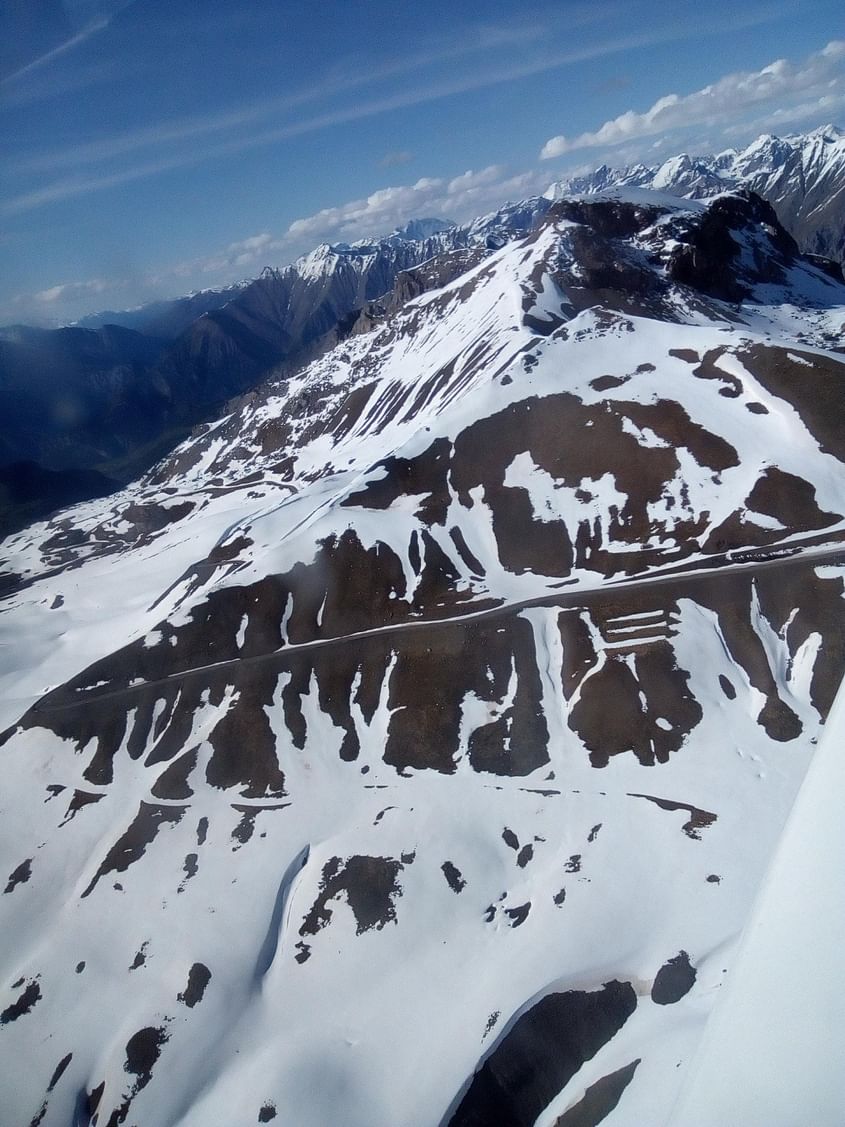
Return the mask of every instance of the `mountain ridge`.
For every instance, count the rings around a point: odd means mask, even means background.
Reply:
[[[795,134],[780,138],[770,134],[762,134],[742,150],[731,149],[709,156],[691,156],[685,153],[674,156],[655,166],[637,165],[615,169],[604,164],[592,173],[554,182],[547,191],[548,198],[582,192],[589,193],[619,186],[650,188],[692,198],[703,198],[742,187],[753,191],[774,205],[781,222],[797,240],[802,250],[845,263],[845,131],[830,123],[805,134]]]
[[[498,1122],[504,1127],[598,1120],[610,1106],[620,1127],[667,1123],[727,975],[756,892],[812,756],[845,666],[845,496],[843,492],[845,359],[826,345],[842,341],[845,287],[804,259],[763,200],[745,193],[703,202],[617,189],[607,195],[549,202],[543,221],[517,238],[419,272],[361,326],[301,369],[258,383],[118,494],[71,507],[2,541],[7,574],[1,671],[0,844],[9,875],[0,902],[6,945],[0,966],[0,1093],[13,1121],[60,1127],[73,1120],[243,1127],[276,1119],[305,1127]]]
[[[46,330],[17,327],[0,336],[0,384],[12,446],[0,455],[6,463],[32,461],[47,471],[92,469],[126,482],[160,458],[168,441],[174,446],[196,424],[221,410],[230,398],[247,392],[262,375],[279,366],[294,369],[333,345],[364,306],[392,290],[396,276],[455,248],[496,246],[528,228],[536,210],[545,211],[547,203],[539,199],[504,208],[457,229],[440,220],[424,220],[413,232],[430,231],[422,240],[407,239],[398,231],[380,240],[363,240],[353,244],[321,245],[283,269],[266,268],[258,278],[236,287],[235,296],[201,314],[173,340],[154,338],[120,325]],[[139,364],[120,347],[105,351],[96,364],[85,362],[87,342],[113,338],[136,341]],[[31,509],[19,514],[11,509],[11,526],[32,515]],[[53,494],[47,493],[40,511],[49,511]],[[208,291],[215,303],[225,294]],[[63,406],[68,395],[73,399],[71,411]],[[57,374],[68,388],[57,390]]]
[[[45,491],[22,508],[7,493],[2,524],[9,530],[59,504],[51,474],[64,469],[97,472],[103,481],[127,482],[141,473],[203,421],[213,418],[272,371],[292,373],[350,334],[366,330],[389,309],[480,256],[533,229],[546,216],[555,195],[634,190],[645,185],[664,194],[703,198],[730,190],[760,190],[804,249],[821,256],[816,264],[839,278],[836,267],[824,265],[827,254],[840,255],[843,224],[837,198],[845,205],[845,135],[832,126],[801,136],[782,140],[765,135],[743,150],[728,150],[704,161],[681,154],[656,168],[608,169],[550,187],[546,195],[506,206],[460,226],[438,219],[416,219],[382,239],[321,245],[283,269],[269,267],[254,281],[128,312],[128,322],[162,329],[165,337],[137,339],[136,355],[128,360],[119,347],[105,360],[87,363],[82,345],[66,362],[75,370],[70,408],[54,391],[59,337],[39,336],[40,351],[25,343],[44,331],[7,328],[0,337],[0,379],[13,443],[0,451],[2,464],[35,463]]]

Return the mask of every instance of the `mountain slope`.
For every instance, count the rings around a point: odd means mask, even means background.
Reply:
[[[54,469],[75,468],[106,459],[120,448],[112,434],[131,433],[139,416],[148,413],[147,401],[162,398],[162,389],[151,387],[146,375],[165,342],[118,326],[107,326],[97,330],[71,328],[49,331],[20,326],[0,339],[0,407],[4,422],[0,445],[0,464],[26,458],[49,462]]]
[[[295,367],[334,344],[350,317],[367,305],[391,291],[399,275],[428,261],[460,249],[495,247],[531,229],[548,208],[546,199],[537,199],[509,206],[460,228],[437,220],[418,220],[382,240],[321,245],[283,270],[266,269],[229,304],[198,319],[173,345],[159,367],[166,379],[189,389],[192,400],[216,404],[253,386],[257,376],[280,364]]]
[[[7,496],[3,527],[6,531],[54,508],[63,496],[50,487],[51,473],[69,468],[98,473],[104,479],[126,482],[141,473],[186,435],[192,426],[219,413],[228,399],[248,391],[271,371],[294,371],[350,333],[360,331],[426,286],[443,283],[474,260],[533,229],[545,216],[551,199],[541,198],[516,203],[459,228],[440,220],[415,220],[385,239],[321,247],[283,270],[266,270],[258,280],[127,311],[97,314],[55,335],[18,327],[3,329],[0,344],[0,392],[9,408],[0,465],[32,461],[45,488],[32,506],[18,507]],[[737,187],[753,190],[773,204],[782,222],[806,252],[841,260],[845,201],[845,140],[840,129],[830,125],[805,135],[781,139],[764,135],[746,149],[698,159],[681,154],[655,168],[601,169],[550,188],[548,197],[636,186],[700,199]],[[142,334],[129,354],[108,321]],[[94,329],[101,343],[93,353],[83,328]],[[70,406],[53,389],[71,386]],[[437,265],[419,274],[419,267],[433,259]]]
[[[781,1121],[801,1122],[807,1112],[809,1092],[815,1121],[836,1123],[845,1099],[845,1076],[828,1066],[831,1060],[842,1059],[845,1042],[837,993],[830,985],[839,981],[839,952],[845,939],[845,898],[838,861],[845,851],[845,836],[838,799],[845,784],[845,765],[841,753],[845,715],[845,692],[840,690],[827,721],[825,732],[784,831],[772,865],[765,878],[739,952],[736,970],[707,1027],[704,1044],[672,1121],[673,1127],[703,1127],[739,1115],[749,1127]],[[819,1030],[818,1035],[787,1039],[776,1034],[788,1013],[790,1030]],[[757,1049],[750,1067],[744,1048],[751,1043]],[[778,992],[771,991],[772,980],[777,980]]]
[[[120,495],[78,506],[5,541],[11,576],[4,620],[2,852],[9,865],[3,912],[2,1092],[13,1121],[172,1124],[474,1124],[521,1124],[666,1122],[843,672],[845,361],[822,345],[843,330],[845,288],[801,258],[761,201],[737,196],[706,205],[619,191],[607,198],[556,202],[542,226],[376,319],[297,374],[259,386]]]
[[[172,341],[116,325],[46,331],[17,326],[6,329],[0,342],[0,396],[6,408],[7,429],[0,448],[0,465],[22,461],[35,462],[42,480],[49,483],[51,470],[93,470],[123,483],[134,478],[185,437],[193,425],[218,413],[228,400],[247,391],[270,370],[295,370],[351,330],[363,307],[392,292],[400,278],[405,289],[434,284],[407,273],[435,258],[443,279],[467,265],[460,251],[480,255],[529,229],[550,205],[543,198],[503,208],[460,229],[436,220],[418,220],[383,240],[322,246],[280,271],[267,268],[258,279],[222,292],[196,296],[206,310]],[[194,297],[168,306],[130,311],[129,322],[161,330],[167,337],[196,305]],[[12,504],[0,531],[8,531],[33,516],[32,506],[17,510]],[[52,510],[60,497],[49,489],[37,499],[36,516]]]

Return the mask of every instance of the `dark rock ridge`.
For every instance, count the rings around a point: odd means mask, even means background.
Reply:
[[[327,588],[313,587],[307,574],[290,595],[281,583],[249,589],[227,588],[178,633],[160,626],[161,642],[151,648],[137,642],[94,665],[24,714],[21,726],[49,730],[83,750],[82,776],[91,786],[109,786],[124,745],[153,771],[152,797],[171,803],[184,801],[207,784],[256,800],[286,796],[285,769],[267,720],[267,709],[279,701],[280,721],[293,748],[308,750],[319,737],[307,720],[303,703],[315,681],[323,710],[343,735],[338,751],[340,761],[357,761],[368,741],[367,728],[386,692],[392,713],[381,753],[384,763],[400,774],[423,770],[454,774],[461,758],[461,703],[469,693],[487,704],[490,719],[464,737],[467,763],[478,773],[521,778],[549,763],[553,753],[533,632],[522,616],[505,610],[477,623],[420,623],[400,598],[391,598],[391,568],[360,593],[360,606],[373,606],[373,617],[353,617],[330,595],[335,583],[328,559],[316,568]],[[646,767],[665,762],[681,751],[703,718],[703,709],[689,685],[701,670],[682,668],[673,644],[675,632],[660,623],[614,636],[608,624],[649,614],[666,616],[666,590],[658,599],[584,596],[552,599],[547,607],[566,656],[557,690],[572,702],[567,724],[598,768],[615,756],[632,756]],[[669,590],[714,614],[734,667],[761,694],[757,722],[773,741],[787,742],[801,735],[802,724],[772,674],[762,640],[749,614],[757,597],[769,621],[780,627],[803,581],[811,587],[788,626],[788,646],[793,654],[816,632],[824,639],[810,686],[814,701],[826,712],[837,686],[843,654],[836,617],[842,586],[838,578],[812,584],[812,569],[793,566],[786,580],[782,568],[726,576],[710,589],[680,576]],[[122,871],[140,859],[162,825],[181,819],[183,807],[142,803],[136,818],[104,858],[85,895],[103,875]],[[203,698],[215,704],[225,700],[227,683],[236,686],[235,698],[208,737],[213,753],[203,768],[189,739],[193,715]],[[641,794],[663,810],[680,812],[679,828],[696,841],[717,816],[687,803]],[[302,652],[297,646],[403,622],[407,629]],[[243,650],[236,649],[234,634],[245,610],[249,618]],[[315,626],[314,612],[326,600],[322,629]],[[374,555],[361,560],[361,574],[372,574]],[[392,611],[387,619],[377,617],[378,600]],[[596,644],[602,634],[611,639],[607,651]],[[484,669],[472,660],[484,652]],[[439,593],[448,596],[447,576]]]
[[[554,1127],[595,1127],[605,1119],[618,1104],[625,1090],[632,1080],[641,1060],[637,1059],[620,1069],[603,1077],[588,1087],[583,1097],[556,1120]]]
[[[590,1060],[620,1029],[636,1009],[637,997],[630,983],[614,981],[604,984],[600,990],[547,995],[521,1016],[499,1040],[476,1073],[455,1112],[448,1121],[448,1127],[486,1127],[493,1123],[506,1127],[533,1127],[539,1116],[586,1061]]]
[[[660,1005],[669,1005],[677,1003],[691,990],[696,980],[697,974],[695,969],[690,963],[689,955],[685,951],[681,951],[661,967],[655,979],[651,993],[652,1001]]]

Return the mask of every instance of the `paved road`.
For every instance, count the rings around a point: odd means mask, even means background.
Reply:
[[[272,660],[284,663],[289,658],[305,652],[339,646],[383,635],[442,625],[467,624],[515,614],[524,609],[545,606],[557,606],[563,609],[589,609],[599,603],[627,596],[636,591],[653,588],[669,595],[673,591],[684,591],[699,583],[716,581],[725,575],[748,571],[759,571],[806,564],[819,560],[845,563],[845,543],[829,543],[803,548],[800,543],[778,548],[736,550],[722,555],[641,576],[610,579],[593,588],[566,585],[560,590],[513,602],[499,602],[494,606],[461,615],[406,620],[336,637],[320,638],[244,658],[238,657],[187,669],[156,679],[114,689],[78,691],[73,699],[50,703],[53,692],[32,706],[34,712],[45,713],[77,708],[199,676]],[[67,690],[57,689],[55,694],[63,694]]]

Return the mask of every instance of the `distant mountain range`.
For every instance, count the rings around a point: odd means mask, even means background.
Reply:
[[[71,327],[52,331],[13,326],[0,331],[0,413],[5,423],[0,439],[0,529],[17,526],[75,498],[67,482],[58,493],[51,486],[58,471],[96,471],[78,479],[81,499],[99,482],[103,492],[133,479],[190,433],[191,428],[220,412],[228,401],[247,392],[271,373],[290,374],[346,337],[365,329],[423,291],[444,283],[507,242],[535,230],[557,198],[620,188],[649,190],[699,199],[726,191],[749,189],[768,200],[803,251],[841,260],[845,214],[845,133],[830,125],[797,138],[762,137],[745,149],[707,158],[675,157],[656,168],[597,169],[594,173],[555,184],[543,196],[516,203],[460,226],[438,219],[417,219],[383,239],[320,246],[283,269],[266,268],[257,279],[127,311],[98,313]]]
[[[108,310],[93,313],[75,322],[75,327],[96,329],[108,324],[118,324],[136,331],[170,340],[174,339],[199,317],[221,307],[235,298],[250,284],[250,279],[219,289],[206,289],[174,299],[154,301],[129,310],[118,311]]]
[[[551,200],[576,193],[590,193],[617,186],[645,188],[685,197],[698,199],[741,188],[752,190],[772,204],[782,224],[789,230],[803,251],[845,262],[845,131],[831,124],[808,133],[780,138],[765,133],[742,150],[729,149],[714,156],[676,155],[657,166],[638,165],[622,168],[599,167],[594,172],[554,183],[546,193]]]
[[[115,486],[132,479],[188,434],[193,425],[213,415],[273,369],[293,370],[338,342],[370,304],[389,293],[402,275],[408,294],[421,288],[412,272],[424,262],[441,261],[440,280],[444,281],[450,255],[459,252],[452,269],[464,268],[467,253],[483,254],[531,228],[550,203],[540,199],[508,207],[459,228],[445,221],[419,220],[381,240],[321,246],[282,270],[267,268],[255,280],[224,291],[209,291],[170,303],[159,303],[113,316],[126,324],[95,324],[106,315],[91,317],[86,324],[51,331],[15,325],[0,331],[0,416],[5,420],[0,440],[0,463],[14,481],[19,466],[27,482],[55,480],[48,475],[33,477],[32,464],[48,471],[97,470]],[[26,507],[19,510],[12,491],[0,482],[0,526],[12,527],[51,510],[56,499],[50,489],[40,500],[28,490]],[[195,316],[183,328],[188,308]]]

